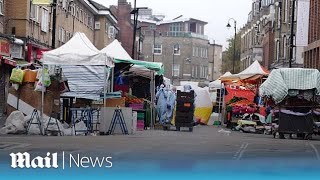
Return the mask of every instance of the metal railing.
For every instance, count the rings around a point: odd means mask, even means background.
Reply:
[[[209,39],[208,36],[200,34],[199,34],[192,32],[160,32],[162,33],[157,32],[156,35],[158,38],[159,36],[166,37],[178,37],[191,38],[195,38],[207,40]],[[146,31],[142,31],[143,35],[147,37],[148,36],[152,36],[154,35],[154,31],[148,30],[144,30]]]

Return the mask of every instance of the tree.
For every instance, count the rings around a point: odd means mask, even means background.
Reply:
[[[240,67],[241,61],[240,63],[241,47],[241,38],[239,33],[238,33],[236,38],[235,45],[236,52],[235,59],[235,72],[231,72],[233,71],[234,49],[234,38],[235,37],[228,39],[229,45],[227,49],[223,52],[222,62],[222,74],[229,71],[230,72],[235,74],[240,72]]]

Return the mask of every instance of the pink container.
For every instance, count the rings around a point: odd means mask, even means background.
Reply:
[[[134,110],[143,110],[144,108],[144,104],[140,104],[132,103],[133,104],[129,104],[129,108],[130,107]]]
[[[143,131],[144,129],[144,125],[145,127],[144,122],[145,121],[137,121],[137,130],[139,131]]]

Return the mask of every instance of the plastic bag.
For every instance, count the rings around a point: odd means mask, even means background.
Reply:
[[[43,91],[41,90],[46,91],[46,88],[41,81],[41,78],[39,81],[35,83],[35,91]]]
[[[42,70],[44,71],[43,74],[43,84],[45,87],[49,87],[51,85],[51,81],[49,73],[47,69]]]
[[[39,80],[41,79],[42,75],[42,69],[38,69],[37,72],[37,74],[36,79]]]
[[[25,72],[23,70],[15,68],[16,69],[13,69],[10,77],[10,81],[12,81],[12,82],[21,84],[22,83],[24,78],[24,74]]]
[[[18,111],[13,111],[6,120],[5,125],[4,127],[0,129],[0,134],[19,134],[24,133],[26,132],[24,116],[22,112]]]

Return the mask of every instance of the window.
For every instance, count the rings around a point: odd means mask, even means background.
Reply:
[[[288,11],[289,7],[289,0],[285,0],[285,3],[284,7],[285,5],[284,16],[284,22],[286,23],[288,19],[289,15],[289,9]]]
[[[65,9],[66,9],[67,5],[67,0],[62,0],[62,8]]]
[[[61,27],[59,29],[59,41],[64,43],[65,42],[65,38],[66,34],[64,29],[65,28]]]
[[[195,57],[196,56],[195,47],[193,47],[193,57]]]
[[[192,70],[191,75],[193,77],[195,77],[195,66],[192,66]]]
[[[0,0],[0,15],[3,15],[4,11],[3,13],[4,2],[3,1],[5,0]]]
[[[179,77],[180,75],[180,64],[173,64],[172,71],[172,75],[175,77]]]
[[[95,23],[95,28],[96,30],[100,30],[100,23],[101,22],[97,21]]]
[[[11,54],[12,58],[22,59],[23,58],[22,55],[23,46],[15,44],[14,43],[11,47]]]
[[[181,45],[177,44],[173,46],[173,49],[174,55],[180,55],[180,46]]]
[[[199,57],[199,48],[197,46],[195,49],[195,57]]]
[[[41,27],[41,31],[42,31],[47,33],[49,29],[49,13],[47,9],[42,9],[42,18]]]
[[[169,35],[172,36],[182,36],[184,25],[181,23],[173,23],[175,24],[171,24],[169,28],[169,32],[170,30]]]
[[[160,44],[155,44],[153,49],[153,53],[156,55],[161,55],[162,53],[162,45]]]
[[[110,37],[114,37],[115,33],[115,27],[113,26],[109,26],[108,29],[108,36]]]
[[[287,47],[287,39],[285,35],[283,38],[283,58],[286,59]]]
[[[89,16],[88,17],[88,25],[90,28],[94,28],[92,27],[93,25],[93,18]]]
[[[279,62],[280,56],[279,58],[280,52],[280,42],[278,38],[275,43],[276,43],[276,62]]]
[[[35,13],[36,9],[35,11],[36,7],[37,6],[33,4],[31,0],[30,3],[30,16],[29,14],[30,18],[31,19],[35,19],[35,15],[36,17]]]
[[[79,7],[77,7],[76,10],[76,18],[79,19],[80,17]]]
[[[80,21],[83,22],[84,16],[83,17],[83,12],[84,11],[80,10]]]

